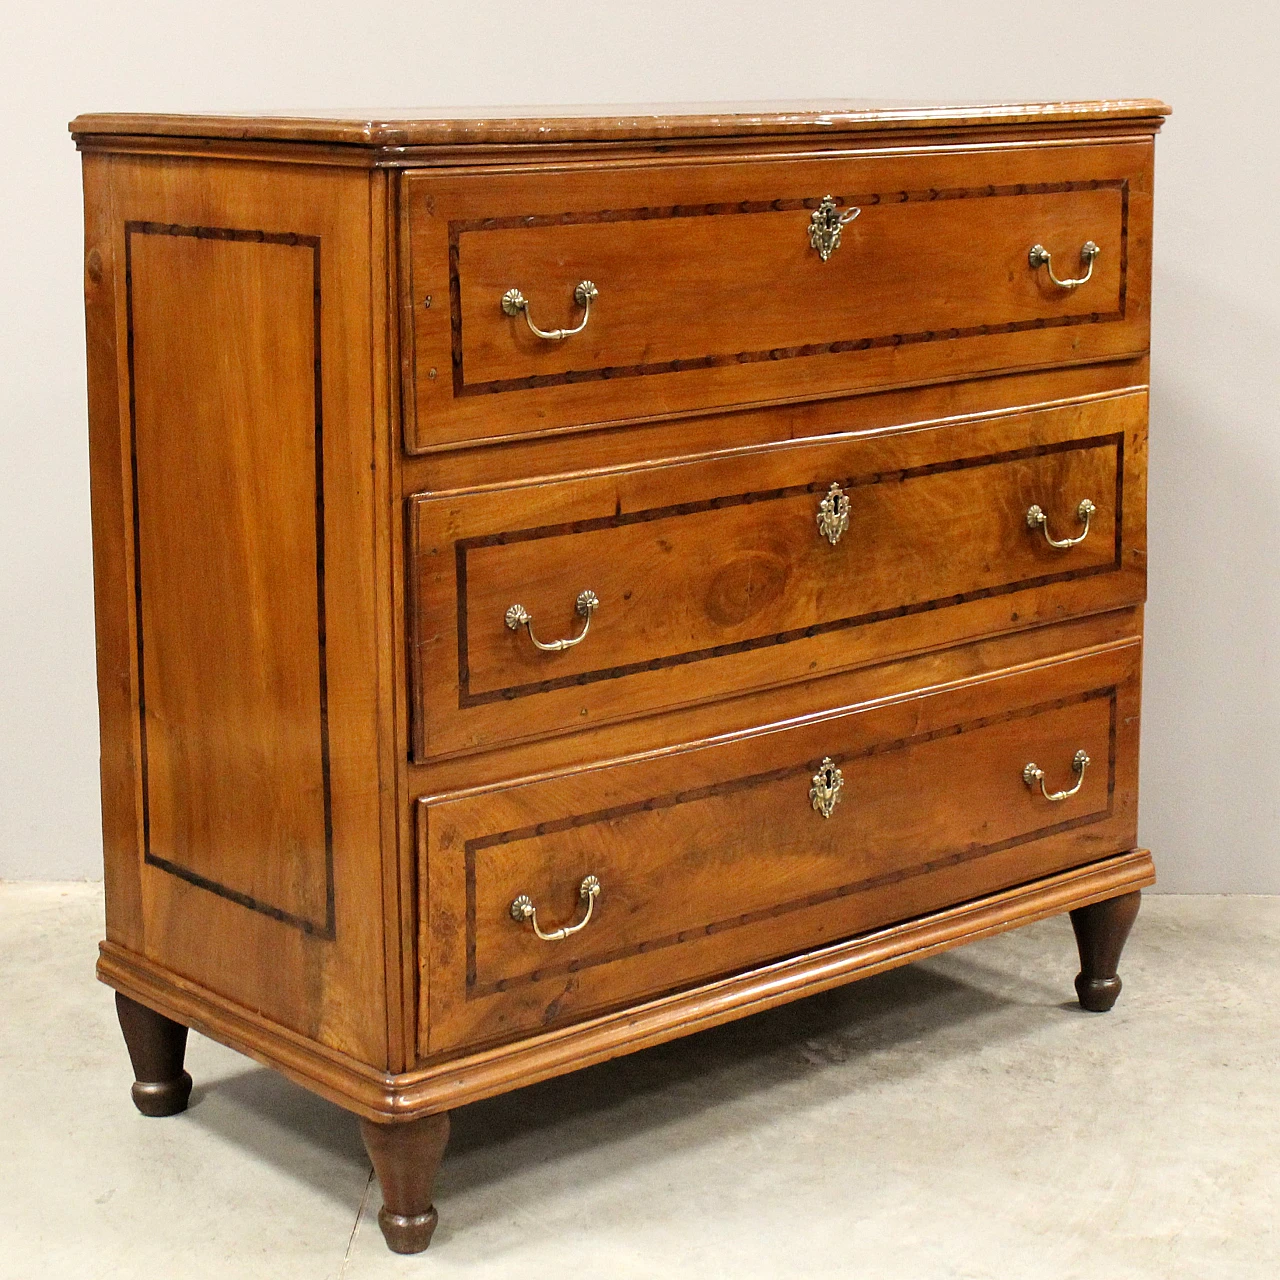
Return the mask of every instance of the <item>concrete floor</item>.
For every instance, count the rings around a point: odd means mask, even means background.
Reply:
[[[127,1096],[131,1077],[108,991],[91,978],[103,907],[98,886],[0,884],[0,1277],[39,1280],[122,1277],[370,1280],[375,1277],[733,1277],[867,1277],[876,1280],[1230,1280],[1280,1275],[1280,1012],[1280,898],[1148,898],[1124,959],[1125,992],[1112,1015],[1084,1015],[1069,1001],[1075,959],[1068,921],[1055,919],[875,979],[460,1111],[436,1193],[441,1223],[428,1254],[402,1259],[385,1251],[376,1222],[377,1196],[353,1119],[238,1055],[193,1035],[187,1062],[197,1084],[188,1113],[165,1121],[140,1118]]]

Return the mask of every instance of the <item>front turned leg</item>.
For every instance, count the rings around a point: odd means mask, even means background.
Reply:
[[[161,1117],[180,1113],[186,1109],[193,1081],[183,1067],[188,1033],[188,1028],[117,992],[116,1005],[118,1017],[135,1074],[132,1097],[137,1109],[146,1116]]]
[[[414,1120],[397,1122],[376,1122],[361,1118],[361,1133],[382,1189],[384,1203],[378,1218],[386,1243],[392,1251],[404,1254],[421,1252],[427,1248],[438,1221],[438,1214],[432,1202],[433,1184],[448,1141],[450,1125],[447,1112]]]
[[[1136,891],[1071,910],[1070,915],[1076,938],[1082,970],[1074,981],[1081,1008],[1093,1012],[1106,1012],[1112,1008],[1123,986],[1117,972],[1120,956],[1140,906],[1141,893]]]

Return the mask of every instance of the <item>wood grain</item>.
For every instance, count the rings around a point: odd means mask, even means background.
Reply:
[[[378,1215],[378,1221],[389,1248],[398,1254],[420,1253],[428,1247],[438,1221],[438,1214],[432,1202],[433,1185],[449,1136],[449,1118],[447,1112],[392,1124],[361,1120],[361,1133],[378,1177],[384,1201]]]
[[[1153,138],[1168,108],[1135,101],[942,107],[849,103],[253,116],[96,115],[72,124],[84,161],[86,318],[107,916],[98,974],[120,993],[124,1029],[154,1110],[185,1102],[179,1040],[189,1026],[253,1056],[368,1120],[392,1247],[421,1248],[435,1223],[430,1186],[451,1108],[824,989],[1054,912],[1073,911],[1090,1007],[1114,998],[1119,945],[1153,866],[1135,845],[1145,526]],[[572,286],[588,277],[601,289],[589,326],[566,343],[540,343],[498,308],[501,292],[519,286],[544,326],[573,319]],[[538,652],[501,617],[518,600],[546,638],[574,631],[573,596],[586,586],[602,599],[586,643],[555,655]],[[586,874],[604,883],[589,926],[562,942],[543,942],[509,914],[517,893],[536,900],[544,927],[575,920]],[[808,244],[809,215],[827,192],[860,211],[827,263]],[[1103,245],[1090,283],[1062,292],[1026,260],[1036,241],[1069,273],[1086,238]],[[836,547],[820,538],[814,514],[833,481],[850,497],[850,527]],[[1039,503],[1056,534],[1076,533],[1080,498],[1097,503],[1087,540],[1053,551],[1024,518]],[[826,820],[809,803],[810,779],[827,756],[844,772],[843,801]],[[1078,749],[1091,756],[1079,793],[1052,803],[1022,781],[1029,760],[1064,790]]]
[[[111,985],[279,1071],[298,1083],[368,1119],[410,1118],[437,1113],[651,1046],[942,952],[959,945],[1147,886],[1156,881],[1149,852],[1137,849],[865,934],[595,1018],[527,1036],[512,1043],[424,1062],[404,1074],[385,1074],[262,1020],[262,1016],[111,943],[103,943],[99,969]]]
[[[308,1036],[386,1065],[374,577],[376,528],[392,513],[375,505],[371,476],[370,177],[261,165],[182,164],[121,157],[111,161],[94,250],[112,267],[116,327],[111,404],[102,394],[93,403],[100,472],[118,468],[127,520],[104,533],[103,554],[125,558],[109,603],[130,615],[129,651],[111,631],[112,679],[128,688],[128,712],[114,704],[103,786],[113,816],[104,853],[112,881],[137,879],[138,896],[111,904],[121,940],[149,957]],[[329,786],[325,786],[323,723],[328,712]],[[326,827],[332,823],[332,900]],[[120,752],[121,740],[137,744],[131,757]]]
[[[1145,143],[862,155],[734,165],[663,162],[566,166],[537,173],[410,173],[405,176],[415,314],[411,376],[415,415],[406,422],[409,451],[727,405],[816,396],[1019,368],[1140,354],[1148,344],[1151,144]],[[519,287],[543,329],[574,320],[573,289],[584,278],[601,290],[585,331],[562,342],[540,341],[498,305],[508,288]],[[1027,259],[1031,244],[1043,243],[1072,265],[1089,238],[1104,246],[1089,284],[1073,292],[1056,289]],[[842,246],[824,263],[808,242],[809,215],[827,192],[863,213],[844,228]]]
[[[130,222],[125,229],[129,378],[144,846],[146,861],[258,912],[331,938],[334,924],[325,608],[322,373],[319,238],[251,230]],[[271,364],[245,357],[269,349]]]
[[[127,399],[121,397],[123,264],[116,260],[124,238],[113,234],[115,223],[112,189],[113,159],[86,155],[83,166],[85,214],[85,297],[90,482],[105,894],[107,937],[138,952],[143,948],[141,823],[138,807],[138,742],[134,669],[136,645],[132,584],[132,502],[127,441]]]
[[[408,763],[408,791],[415,797],[485,786],[671,747],[719,735],[739,732],[886,697],[950,686],[983,675],[1092,652],[1141,639],[1143,611],[1141,606],[1086,615],[1063,622],[945,646],[869,663],[815,679],[739,693],[732,698],[702,703],[622,721],[588,726],[571,733],[508,743],[475,753]]]
[[[424,960],[430,967],[432,1002],[425,1052],[436,1053],[533,1029],[826,940],[932,910],[954,900],[1120,851],[1134,843],[1139,646],[1132,645],[1098,654],[763,732],[506,787],[432,798],[421,804]],[[511,918],[509,906],[522,893],[541,907],[545,930],[572,921],[581,910],[577,885],[593,873],[603,887],[589,927],[560,943],[545,943]],[[1024,784],[1022,770],[1030,760],[1043,764],[1054,782],[1071,785],[1071,757],[1083,748],[1095,763],[1077,796],[1052,804]],[[846,796],[828,821],[810,808],[810,777],[825,756],[844,770]]]
[[[770,447],[566,480],[418,498],[411,514],[416,598],[413,602],[418,759],[451,754],[793,680],[986,632],[1006,630],[1141,601],[1145,593],[1145,396],[1137,394],[1034,412],[879,436]],[[523,604],[544,640],[578,633],[573,600],[587,587],[601,600],[585,643],[560,653],[543,653],[503,622],[509,605]],[[1077,529],[1075,511],[1084,496],[1100,504],[1089,539],[1069,551],[1054,550],[1024,519],[1033,502],[1045,508],[1057,533]],[[817,506],[834,480],[848,490],[850,529],[834,548],[817,531]]]
[[[822,197],[488,218],[450,224],[450,254],[456,261],[458,305],[453,359],[454,395],[486,394],[596,379],[626,380],[702,367],[809,358],[889,345],[935,342],[1035,327],[1111,322],[1123,318],[1127,238],[1127,189],[1123,179],[1100,181],[875,192],[843,189],[836,199],[841,215],[857,217],[843,228],[840,246],[824,264],[808,240],[809,222]],[[1027,251],[1048,226],[1074,266],[1076,246],[1092,238],[1109,246],[1086,290],[1062,293],[1026,263]],[[547,343],[493,304],[514,282],[527,292],[531,311],[544,329],[578,322],[571,269],[578,263],[602,291],[584,331],[570,340]]]
[[[400,471],[405,496],[521,480],[542,475],[561,475],[670,458],[707,454],[779,441],[849,433],[879,431],[967,417],[977,413],[1012,412],[1125,391],[1143,390],[1150,379],[1146,356],[1058,369],[962,379],[947,383],[725,412],[714,412],[579,433],[568,433],[403,457]]]
[[[822,136],[890,127],[900,130],[1030,124],[1063,125],[1117,121],[1156,129],[1171,109],[1153,98],[1078,102],[1016,102],[938,106],[862,99],[812,102],[664,104],[647,106],[511,107],[472,108],[465,112],[419,109],[402,112],[303,112],[274,115],[202,115],[98,113],[80,115],[68,126],[77,139],[98,135],[256,139],[372,146],[461,145],[493,142],[550,144],[620,138],[636,139],[715,138],[777,134]]]
[[[374,346],[371,358],[373,469],[376,522],[374,585],[378,693],[381,859],[384,912],[383,949],[386,995],[388,1066],[393,1072],[405,1069],[414,1054],[417,994],[412,949],[403,947],[402,938],[414,928],[414,892],[411,819],[402,798],[406,793],[406,751],[409,717],[403,634],[404,548],[400,495],[403,483],[399,442],[400,380],[394,375],[398,354],[398,183],[395,173],[377,173],[371,182],[371,328]]]

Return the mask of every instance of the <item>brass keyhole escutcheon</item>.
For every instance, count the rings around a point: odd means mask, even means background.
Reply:
[[[838,483],[832,483],[826,495],[820,503],[816,519],[820,533],[833,546],[837,544],[848,528],[850,511],[850,501]]]
[[[830,818],[839,802],[844,783],[843,774],[830,757],[824,757],[817,773],[813,776],[809,793],[812,808],[825,819]]]

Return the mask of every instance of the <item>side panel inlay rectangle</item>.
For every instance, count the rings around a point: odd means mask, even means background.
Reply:
[[[142,819],[146,863],[311,935],[333,937],[335,920],[324,583],[324,467],[321,362],[320,240],[316,236],[135,221],[125,225],[125,270]],[[224,548],[216,563],[188,553],[194,545]]]

